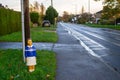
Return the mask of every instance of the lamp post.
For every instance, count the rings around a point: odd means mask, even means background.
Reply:
[[[77,4],[75,4],[75,15],[77,15]]]
[[[89,23],[90,21],[90,0],[88,0],[88,9],[89,19]]]
[[[53,8],[53,0],[51,0],[51,5]]]
[[[88,0],[88,11],[90,14],[90,0]]]

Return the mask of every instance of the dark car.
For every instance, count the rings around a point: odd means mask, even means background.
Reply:
[[[51,25],[49,20],[44,20],[42,23],[42,27],[50,27],[50,25]]]

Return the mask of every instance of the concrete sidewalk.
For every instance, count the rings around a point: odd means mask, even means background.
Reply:
[[[57,32],[59,36],[59,40],[57,44],[65,44],[63,45],[54,45],[53,51],[54,50],[57,54],[57,71],[56,80],[120,80],[120,74],[116,72],[111,68],[110,67],[105,65],[105,63],[101,62],[99,59],[92,56],[80,45],[79,41],[78,41],[66,31],[63,28],[59,23],[58,27]]]
[[[22,42],[0,42],[0,49],[22,49]],[[38,42],[34,42],[33,44],[36,48],[38,50],[52,50],[54,45],[53,43],[44,43]]]

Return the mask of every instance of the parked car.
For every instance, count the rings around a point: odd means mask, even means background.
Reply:
[[[49,20],[44,20],[42,23],[42,27],[50,27],[50,25],[51,25]]]

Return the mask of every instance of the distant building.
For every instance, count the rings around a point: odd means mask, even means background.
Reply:
[[[4,8],[4,6],[0,3],[0,9],[1,7]]]
[[[102,14],[102,10],[96,13],[95,14],[95,23],[97,23],[98,24],[101,18]]]

